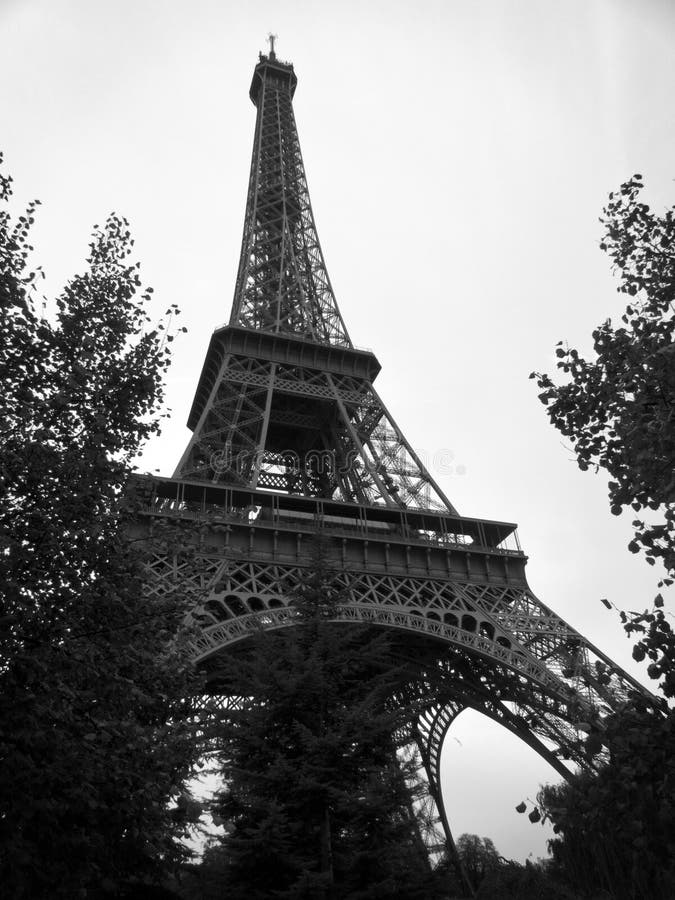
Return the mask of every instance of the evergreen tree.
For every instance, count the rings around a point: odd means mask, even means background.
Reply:
[[[256,635],[249,645],[224,659],[219,674],[222,689],[247,700],[229,711],[219,736],[221,765],[226,787],[216,798],[214,809],[227,826],[222,845],[226,870],[223,896],[249,898],[421,898],[437,896],[436,881],[421,839],[411,786],[416,760],[405,761],[399,749],[409,738],[413,709],[391,701],[406,674],[393,657],[393,641],[385,634],[331,622],[341,595],[322,561],[293,592],[298,622],[292,628]]]

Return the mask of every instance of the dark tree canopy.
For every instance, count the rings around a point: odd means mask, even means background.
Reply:
[[[403,676],[401,665],[392,659],[392,645],[386,634],[329,622],[340,596],[329,573],[321,566],[293,590],[299,624],[278,632],[260,634],[238,653],[231,651],[212,675],[232,695],[248,698],[230,711],[218,730],[219,759],[226,784],[213,809],[227,827],[221,849],[228,898],[356,898],[395,897],[424,900],[439,895],[438,877],[431,870],[421,836],[413,786],[418,760],[403,757],[401,750],[410,733],[411,707],[390,701]]]
[[[498,867],[500,862],[500,857],[492,840],[488,837],[481,838],[474,834],[462,833],[456,841],[457,853],[472,886],[477,889],[489,873]]]
[[[556,873],[582,896],[606,890],[616,900],[668,900],[675,895],[675,717],[661,715],[647,704],[641,706],[636,703],[605,721],[603,734],[595,732],[591,739],[605,747],[610,759],[597,772],[578,775],[570,783],[544,788],[537,799],[542,811],[553,823],[558,836],[549,843]]]
[[[6,897],[26,898],[95,896],[131,880],[160,875],[179,851],[173,838],[184,829],[167,804],[180,790],[198,752],[186,702],[194,681],[178,627],[184,610],[180,595],[147,601],[145,564],[152,545],[130,539],[136,506],[130,481],[133,460],[148,436],[157,432],[167,351],[163,331],[151,328],[143,308],[150,292],[141,292],[138,266],[128,261],[132,244],[126,221],[114,215],[94,231],[85,270],[69,282],[57,300],[53,321],[40,314],[29,237],[37,202],[14,224],[5,208],[0,211],[0,575],[0,879]],[[10,199],[10,178],[0,177],[0,202]]]
[[[618,291],[629,298],[619,326],[608,320],[593,332],[595,357],[586,360],[574,348],[558,345],[558,367],[568,378],[559,386],[547,375],[535,375],[552,424],[571,441],[580,467],[608,473],[611,513],[632,510],[634,535],[627,549],[645,556],[647,563],[664,567],[657,587],[663,590],[643,612],[619,612],[625,631],[638,639],[632,651],[636,661],[649,660],[647,672],[667,698],[675,698],[675,641],[667,599],[675,567],[675,209],[658,216],[639,198],[644,185],[638,174],[611,196],[604,211],[602,248],[609,256],[619,280]],[[573,778],[568,785],[544,789],[538,801],[545,817],[551,818],[559,835],[551,844],[558,870],[582,897],[602,888],[615,898],[665,900],[675,895],[675,715],[666,700],[637,693],[603,722],[594,722],[586,741],[587,759],[595,771]]]

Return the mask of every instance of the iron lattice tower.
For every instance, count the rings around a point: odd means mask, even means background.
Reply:
[[[416,667],[416,680],[401,691],[415,691],[425,706],[414,730],[425,772],[431,825],[427,838],[432,848],[451,837],[440,788],[440,753],[447,730],[459,711],[471,707],[500,722],[566,776],[569,762],[586,766],[579,739],[579,723],[601,717],[642,687],[537,598],[527,585],[524,556],[513,524],[460,516],[430,475],[394,421],[372,385],[381,367],[373,354],[353,347],[330,284],[315,226],[292,106],[297,80],[292,65],[278,61],[272,49],[255,67],[250,93],[257,116],[241,253],[230,321],[212,334],[188,422],[193,434],[173,477],[146,482],[148,516],[179,520],[199,537],[199,570],[183,568],[180,559],[159,555],[153,560],[151,590],[160,595],[182,577],[196,600],[191,616],[200,631],[194,642],[194,659],[203,665],[260,627],[277,628],[294,623],[294,609],[284,588],[312,565],[310,545],[319,531],[348,600],[339,609],[337,620],[396,629]]]

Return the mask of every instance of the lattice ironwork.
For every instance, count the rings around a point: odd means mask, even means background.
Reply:
[[[252,83],[251,98],[258,109],[241,254],[230,323],[244,327],[298,335],[314,340],[342,346],[352,346],[347,331],[337,306],[324,261],[314,221],[292,105],[292,99],[297,81],[292,66],[281,62],[272,56],[261,55]]]
[[[298,622],[291,591],[312,563],[308,545],[318,530],[327,544],[336,580],[346,599],[334,618],[343,627],[392,628],[409,676],[398,696],[418,698],[419,717],[411,726],[411,738],[421,757],[420,778],[414,790],[427,811],[424,839],[431,856],[452,839],[440,785],[440,754],[448,728],[463,709],[475,708],[518,736],[564,775],[569,764],[586,765],[578,725],[596,721],[642,687],[532,594],[525,577],[525,558],[518,544],[508,545],[516,526],[460,517],[402,433],[372,385],[380,369],[374,354],[353,348],[333,294],[315,228],[292,106],[296,77],[292,66],[278,61],[273,53],[261,57],[250,88],[257,115],[242,247],[230,324],[214,332],[188,421],[193,434],[172,480],[148,483],[147,517],[174,517],[193,533],[199,565],[157,555],[150,564],[150,592],[160,594],[180,584],[193,601],[194,660],[208,670],[214,659],[261,628],[290,628]],[[246,701],[223,696],[223,708]]]
[[[557,707],[547,702],[542,716],[565,716],[571,722],[609,710],[625,700],[629,692],[639,689],[635,682],[568,624],[545,607],[527,590],[413,576],[407,577],[350,571],[336,573],[336,585],[350,596],[350,602],[339,609],[338,621],[381,625],[424,635],[509,669],[557,702]],[[303,580],[303,567],[214,557],[200,559],[199,581],[192,586],[201,599],[190,614],[200,633],[193,641],[195,660],[201,660],[254,633],[262,626],[279,628],[295,624],[295,610],[289,605],[286,586]],[[159,556],[152,567],[154,580],[149,589],[152,593],[172,589],[181,565],[172,565]],[[608,668],[608,684],[597,680],[597,662]],[[516,627],[511,626],[513,607],[519,611]],[[570,647],[574,648],[574,666],[570,666]]]
[[[600,719],[640,687],[580,634],[541,603],[527,588],[438,578],[375,573],[335,567],[335,587],[349,599],[336,612],[335,621],[347,625],[392,628],[400,635],[401,655],[408,655],[415,676],[405,690],[414,690],[427,701],[416,725],[416,740],[425,767],[429,808],[450,834],[440,786],[440,753],[448,728],[461,709],[475,708],[518,736],[564,775],[570,763],[586,766],[579,724]],[[194,660],[203,664],[262,629],[278,629],[296,626],[299,617],[292,603],[292,586],[302,581],[305,567],[311,564],[310,548],[303,548],[301,564],[292,565],[249,558],[202,556],[189,588],[198,599],[190,615],[197,630],[193,643]],[[174,590],[174,579],[183,575],[181,564],[156,557],[152,592]],[[598,679],[597,662],[602,664],[610,682]],[[337,565],[338,549],[335,545],[331,561]]]
[[[455,510],[431,476],[391,416],[369,380],[301,366],[282,365],[277,362],[232,354],[224,358],[210,397],[176,472],[177,477],[241,485],[336,500],[417,509]]]

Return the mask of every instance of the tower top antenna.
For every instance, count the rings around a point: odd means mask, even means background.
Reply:
[[[270,47],[270,53],[269,55],[272,60],[276,59],[275,46],[275,41],[278,36],[269,32],[267,39],[269,43]]]

